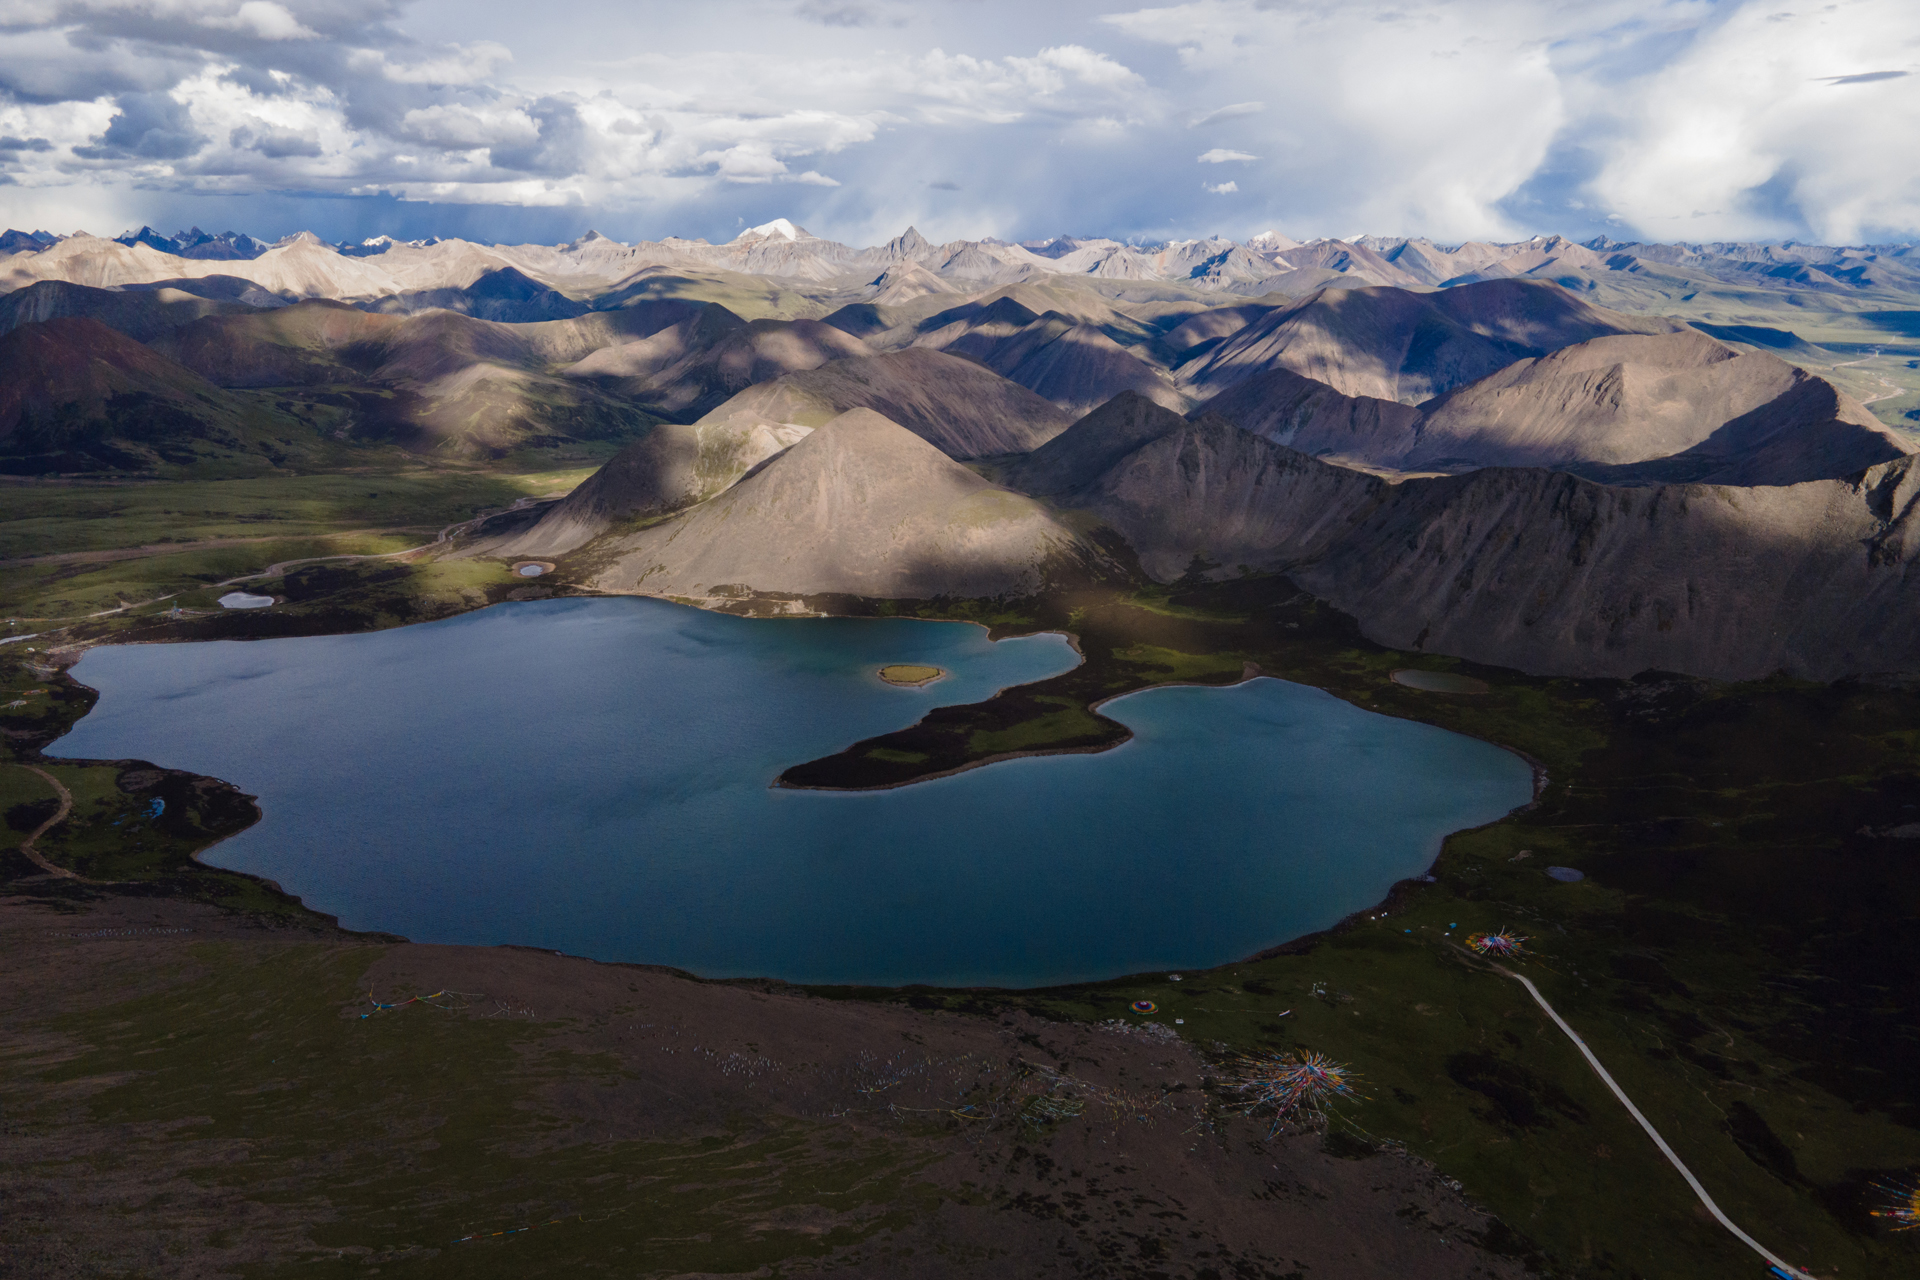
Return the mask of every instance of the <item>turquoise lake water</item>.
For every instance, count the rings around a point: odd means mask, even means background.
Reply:
[[[1490,821],[1530,798],[1530,769],[1519,757],[1477,740],[1363,711],[1315,689],[1265,678],[1228,689],[1172,688],[1134,693],[1103,708],[1137,736],[1109,753],[1019,759],[888,792],[839,793],[772,790],[780,770],[912,722],[925,712],[1070,669],[1078,659],[1057,634],[990,642],[977,626],[902,620],[745,620],[640,598],[513,603],[419,627],[348,636],[94,649],[73,672],[103,697],[54,752],[73,758],[137,758],[220,777],[259,797],[265,820],[209,852],[208,862],[265,876],[354,929],[391,931],[422,942],[532,945],[608,960],[674,965],[707,976],[771,976],[798,982],[1027,986],[1220,964],[1329,925],[1428,868],[1445,833]],[[940,665],[952,675],[919,690],[886,686],[875,672],[889,662]]]

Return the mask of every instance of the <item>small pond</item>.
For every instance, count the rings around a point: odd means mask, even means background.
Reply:
[[[1391,680],[1407,687],[1428,692],[1478,695],[1490,692],[1490,686],[1484,681],[1460,674],[1416,669],[1401,669],[1391,672]]]

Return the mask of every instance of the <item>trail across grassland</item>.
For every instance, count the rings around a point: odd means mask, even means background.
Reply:
[[[42,870],[56,877],[86,882],[86,878],[50,862],[35,847],[37,840],[48,831],[63,822],[71,812],[73,801],[70,791],[52,775],[34,766],[19,763],[17,766],[37,775],[53,787],[59,798],[58,811],[32,832],[19,846],[20,852]]]
[[[1530,979],[1494,963],[1496,971],[1521,983],[1553,1021],[1577,1047],[1590,1066],[1648,1135],[1666,1158],[1681,1175],[1713,1218],[1738,1239],[1784,1273],[1798,1280],[1814,1280],[1811,1276],[1763,1246],[1733,1222],[1718,1206],[1700,1182],[1608,1072],[1587,1044],[1557,1012]]]

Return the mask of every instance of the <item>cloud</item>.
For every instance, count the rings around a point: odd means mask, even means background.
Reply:
[[[1242,117],[1260,113],[1266,108],[1263,102],[1252,101],[1227,105],[1203,112],[1189,119],[1188,127],[1193,128],[1223,120]]]
[[[1135,72],[1105,55],[1078,45],[1068,44],[1042,50],[1034,61],[1061,70],[1084,84],[1108,87],[1137,85],[1143,82]],[[1017,63],[1025,60],[1009,59]]]
[[[880,25],[884,20],[873,5],[857,3],[835,2],[829,0],[806,0],[793,10],[800,18],[830,27],[853,28]]]
[[[1796,15],[1752,0],[1590,0],[1578,7],[1523,0],[1196,0],[916,3],[899,0],[711,0],[700,6],[605,6],[556,22],[512,0],[321,0],[0,0],[0,138],[33,142],[0,149],[13,216],[53,224],[263,219],[243,229],[274,236],[313,216],[349,232],[382,218],[435,228],[563,230],[560,209],[626,234],[706,233],[784,215],[838,238],[883,240],[911,221],[933,236],[1037,237],[1066,230],[1150,239],[1281,226],[1297,237],[1368,230],[1464,240],[1556,231],[1650,238],[1904,238],[1920,232],[1920,178],[1898,165],[1920,128],[1920,105],[1906,89],[1920,24],[1912,0],[1854,0]],[[1238,164],[1233,184],[1169,181],[1195,164]],[[1245,226],[1222,224],[1219,208],[1244,209]]]
[[[103,133],[86,145],[73,147],[73,154],[84,159],[101,160],[165,161],[186,158],[200,149],[209,140],[194,128],[190,106],[167,93],[132,93],[119,96],[116,111]]]
[[[1820,78],[1836,86],[1841,85],[1876,82],[1905,77],[1910,73],[1903,70],[1888,70]]]
[[[1840,78],[1827,75],[1835,66],[1872,65],[1888,48],[1920,46],[1920,10],[1898,0],[1859,0],[1839,18],[1820,10],[1772,23],[1764,6],[1749,5],[1699,32],[1681,54],[1629,81],[1622,99],[1595,116],[1608,127],[1595,148],[1599,162],[1587,188],[1599,203],[1647,238],[1803,238],[1835,243],[1912,236],[1920,226],[1920,173],[1889,158],[1907,153],[1920,130],[1920,102],[1913,93],[1832,93]]]
[[[349,55],[349,64],[357,69],[373,69],[385,80],[400,84],[451,86],[485,83],[493,78],[502,66],[512,61],[512,53],[506,46],[493,42],[481,42],[473,44],[449,46],[413,60],[396,60],[383,50],[356,49]]]
[[[257,121],[237,127],[229,132],[229,145],[236,150],[250,150],[272,159],[282,159],[298,157],[312,158],[322,155],[323,151],[317,130],[299,130],[279,127],[263,121]]]
[[[453,102],[412,109],[404,113],[393,130],[396,137],[436,149],[464,151],[491,147],[524,145],[539,139],[539,126],[517,106],[494,102],[477,103]]]
[[[272,41],[317,39],[317,34],[294,17],[285,6],[272,0],[246,0],[235,11],[232,16],[210,20],[206,25],[247,32],[263,40]]]

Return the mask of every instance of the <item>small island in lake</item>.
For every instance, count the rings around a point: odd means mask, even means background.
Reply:
[[[911,664],[895,664],[879,668],[878,676],[888,684],[907,687],[920,687],[942,678],[947,674],[945,670],[935,666]]]

